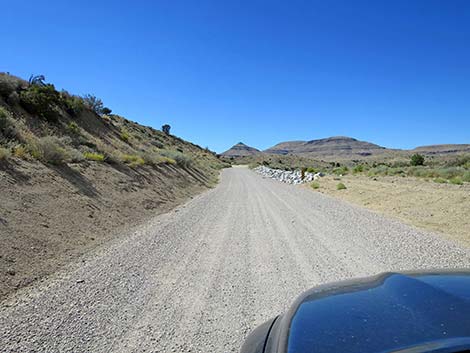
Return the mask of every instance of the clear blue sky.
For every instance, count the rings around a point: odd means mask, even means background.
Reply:
[[[264,149],[280,141],[346,135],[396,148],[411,148],[419,145],[443,143],[470,143],[470,0],[410,0],[236,1],[226,0],[202,1],[59,1],[10,1],[2,5],[0,70],[28,78],[31,73],[44,74],[49,82],[76,94],[95,93],[116,113],[143,124],[160,128],[163,123],[170,123],[174,134],[220,152],[239,141]]]

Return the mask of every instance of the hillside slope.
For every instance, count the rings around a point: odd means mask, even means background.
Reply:
[[[0,232],[2,236],[0,251],[0,298],[14,290],[55,271],[68,262],[119,234],[122,230],[169,209],[213,185],[217,180],[219,171],[224,165],[212,152],[161,131],[140,125],[117,115],[110,114],[109,108],[98,113],[88,100],[62,92],[57,92],[54,87],[40,82],[32,84],[10,75],[0,74],[0,215]]]

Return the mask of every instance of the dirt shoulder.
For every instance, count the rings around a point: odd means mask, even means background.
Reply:
[[[319,183],[320,187],[315,190],[309,187],[314,192],[322,192],[365,207],[415,226],[437,232],[466,246],[470,246],[470,184],[466,183],[462,185],[440,184],[430,181],[408,177],[377,177],[373,178],[357,175],[349,175],[341,177],[339,181],[331,176],[322,177]],[[343,183],[348,188],[344,190],[337,190],[337,183]]]
[[[33,161],[12,160],[8,162],[0,162],[0,232],[2,245],[0,249],[0,300],[9,293],[57,270],[62,266],[144,220],[166,211],[183,202],[214,184],[215,178],[206,176],[199,170],[192,168],[182,168],[170,165],[163,165],[159,168],[143,166],[136,169],[123,166],[110,167],[107,163],[91,162],[58,166],[49,166]]]

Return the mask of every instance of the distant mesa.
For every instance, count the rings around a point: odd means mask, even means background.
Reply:
[[[239,142],[228,150],[222,153],[223,156],[230,157],[240,157],[251,156],[255,155],[262,154],[262,152],[255,148],[248,146],[241,142]]]
[[[227,151],[221,154],[227,157],[243,157],[259,155],[286,155],[304,157],[309,158],[333,160],[337,158],[342,159],[353,159],[362,157],[392,155],[400,154],[419,153],[426,155],[450,155],[455,154],[470,153],[470,144],[448,144],[424,146],[417,147],[411,150],[389,149],[373,143],[359,140],[350,137],[340,136],[331,137],[306,141],[298,140],[281,142],[263,151],[257,149],[246,145],[241,142],[235,145]]]
[[[292,141],[282,142],[264,151],[264,153],[286,155],[286,154],[316,156],[328,156],[339,155],[343,156],[350,155],[370,155],[384,152],[385,148],[384,147],[368,142],[358,140],[350,137],[338,136],[308,141]]]

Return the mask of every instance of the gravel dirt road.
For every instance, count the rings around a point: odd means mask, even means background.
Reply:
[[[234,168],[223,171],[220,185],[169,213],[159,216],[127,235],[120,237],[57,274],[31,287],[20,291],[0,304],[0,351],[8,352],[237,352],[243,340],[251,329],[285,309],[300,292],[312,286],[330,281],[394,270],[429,268],[470,267],[470,251],[430,233],[426,233],[322,194],[263,178],[246,168]]]

